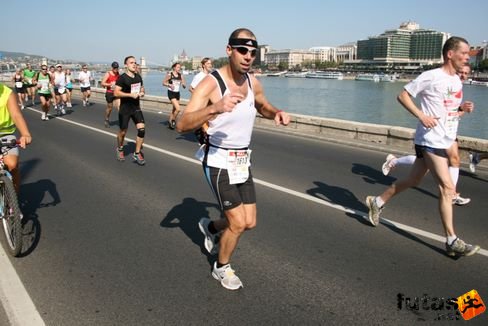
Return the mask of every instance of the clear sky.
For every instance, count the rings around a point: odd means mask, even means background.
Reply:
[[[229,34],[238,27],[247,27],[255,33],[260,44],[268,44],[274,49],[307,49],[314,46],[336,46],[383,33],[387,29],[397,28],[403,21],[415,21],[423,28],[446,32],[467,38],[472,45],[479,45],[488,38],[488,0],[411,0],[407,1],[385,0],[262,0],[235,1],[231,0],[184,0],[180,1],[160,0],[118,0],[112,1],[74,0],[7,0],[2,3],[2,32],[0,38],[0,50],[42,55],[55,59],[70,59],[82,61],[122,61],[126,55],[144,56],[149,64],[167,64],[173,56],[185,50],[188,56],[200,56],[219,57],[225,56],[225,47]]]

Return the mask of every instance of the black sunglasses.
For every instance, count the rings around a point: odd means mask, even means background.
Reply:
[[[237,50],[240,54],[245,55],[249,52],[251,53],[251,57],[256,57],[257,53],[257,49],[255,49],[251,50],[246,47],[235,46],[231,46],[232,48]]]

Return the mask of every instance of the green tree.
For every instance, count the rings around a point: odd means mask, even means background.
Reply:
[[[481,61],[478,66],[478,70],[483,71],[488,71],[488,59],[485,59]]]

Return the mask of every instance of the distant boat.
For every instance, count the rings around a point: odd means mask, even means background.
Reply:
[[[287,72],[288,71],[283,71],[281,72],[271,73],[267,73],[266,76],[271,77],[280,77],[284,76]]]
[[[481,81],[471,80],[470,85],[483,86],[487,86],[488,88],[488,82],[484,81]]]
[[[358,74],[355,79],[355,80],[362,81],[368,81],[379,82],[380,80],[380,76],[377,74],[365,73],[361,73],[363,74]]]
[[[310,78],[327,79],[331,79],[342,80],[344,76],[343,75],[341,72],[321,71],[317,71],[313,72],[310,72],[306,74],[306,78]]]
[[[382,82],[395,82],[397,80],[397,76],[395,75],[381,74],[383,75],[379,75],[379,81]]]
[[[284,77],[293,78],[305,78],[307,73],[308,72],[289,72],[285,74],[284,73]]]

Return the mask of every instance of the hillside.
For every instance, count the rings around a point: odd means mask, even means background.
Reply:
[[[38,55],[28,54],[20,52],[13,52],[0,50],[0,53],[2,57],[9,57],[14,59],[19,58],[26,57],[24,56],[29,56],[32,58],[41,58],[44,56]]]

